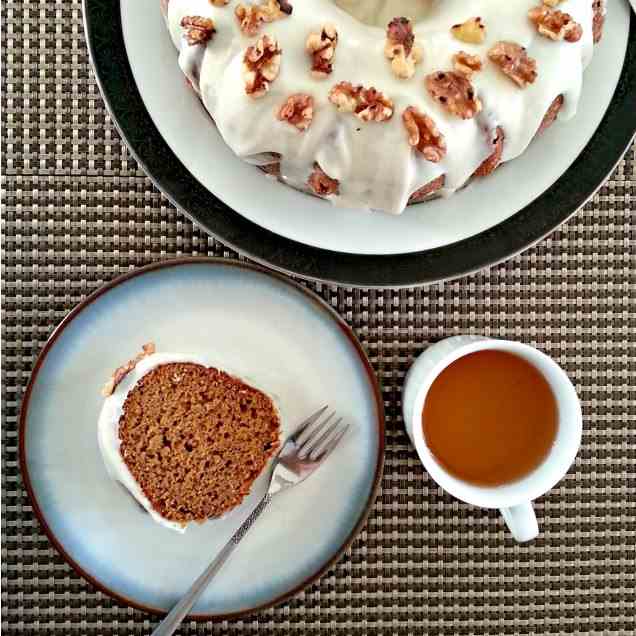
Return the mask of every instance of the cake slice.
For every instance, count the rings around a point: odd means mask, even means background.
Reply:
[[[105,400],[98,424],[100,448],[109,473],[126,487],[139,503],[161,524],[182,531],[187,524],[222,516],[240,504],[279,446],[280,415],[271,397],[237,377],[205,363],[201,358],[176,354],[156,354],[151,343],[135,358],[118,369],[104,388]]]

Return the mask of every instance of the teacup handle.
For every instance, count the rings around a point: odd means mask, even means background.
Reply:
[[[536,516],[531,502],[527,502],[515,506],[499,509],[514,539],[519,542],[527,542],[537,537],[539,532]]]

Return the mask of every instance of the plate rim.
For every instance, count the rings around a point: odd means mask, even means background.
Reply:
[[[431,250],[389,255],[353,254],[309,246],[281,236],[256,224],[227,206],[195,179],[169,147],[154,124],[136,84],[125,47],[119,2],[105,3],[98,0],[82,0],[85,37],[95,78],[107,109],[121,137],[140,166],[153,183],[184,215],[222,243],[266,267],[310,280],[367,288],[420,286],[461,277],[511,258],[537,243],[576,213],[594,194],[618,164],[636,134],[632,106],[636,98],[636,16],[631,15],[625,60],[615,92],[599,126],[580,154],[561,177],[526,206],[502,222],[469,238]]]
[[[385,413],[383,396],[378,378],[362,345],[351,327],[324,299],[298,282],[271,270],[255,264],[220,257],[191,256],[167,259],[130,270],[108,281],[72,308],[52,332],[37,356],[21,401],[18,428],[18,452],[20,475],[34,514],[42,530],[52,545],[76,573],[99,591],[123,604],[154,615],[166,616],[166,610],[139,602],[111,589],[79,565],[64,547],[50,527],[40,506],[30,476],[26,455],[26,431],[31,396],[40,371],[49,353],[65,330],[82,311],[113,289],[135,278],[164,269],[192,265],[230,266],[271,277],[299,292],[319,311],[326,313],[352,344],[363,365],[364,371],[370,383],[377,412],[378,447],[375,470],[371,484],[371,490],[361,514],[344,541],[317,570],[290,589],[267,602],[246,609],[224,613],[197,613],[188,615],[188,619],[199,621],[216,621],[240,619],[284,603],[320,579],[340,560],[367,523],[380,489],[385,457]]]

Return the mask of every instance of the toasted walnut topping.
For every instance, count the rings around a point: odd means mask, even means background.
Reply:
[[[285,0],[263,0],[260,4],[246,6],[242,4],[238,4],[235,9],[235,14],[242,32],[248,36],[253,36],[257,34],[262,23],[269,23],[292,14],[292,7],[290,3]]]
[[[468,78],[472,77],[473,74],[482,70],[483,66],[481,58],[477,55],[472,55],[464,51],[460,51],[453,56],[453,64],[456,71]]]
[[[332,88],[329,94],[329,99],[337,108],[341,112],[355,112],[358,105],[358,93],[362,90],[362,86],[354,86],[348,82],[340,82]]]
[[[379,91],[372,87],[362,91],[359,105],[354,114],[363,121],[373,121],[380,122],[385,121],[391,118],[393,114],[393,101],[387,98]]]
[[[389,120],[393,114],[393,102],[373,87],[365,88],[359,84],[355,86],[348,82],[340,82],[333,87],[329,94],[329,100],[342,112],[350,112],[363,121],[368,122],[373,121],[380,122]]]
[[[486,29],[480,17],[473,17],[463,23],[452,26],[451,31],[455,38],[463,42],[474,44],[480,44],[484,42],[486,37]]]
[[[411,22],[407,17],[396,17],[387,25],[387,40],[393,44],[402,46],[406,56],[410,54],[414,44],[414,35]]]
[[[215,28],[214,23],[211,19],[198,16],[184,16],[181,21],[181,27],[186,30],[186,39],[189,45],[203,44],[209,41],[213,36],[216,31]]]
[[[431,74],[426,77],[426,86],[432,97],[451,113],[463,119],[468,119],[472,118],[481,111],[482,107],[481,101],[476,97],[474,88],[468,79],[459,73],[449,71]]]
[[[311,124],[313,118],[314,100],[312,96],[305,94],[295,94],[290,96],[284,104],[280,108],[277,114],[278,119],[282,121],[286,121],[301,131],[307,130]]]
[[[246,94],[253,98],[259,98],[267,93],[271,82],[275,80],[279,73],[282,51],[276,39],[264,34],[253,46],[248,47],[244,55],[242,68]]]
[[[422,53],[420,48],[415,44],[413,31],[411,21],[404,17],[396,17],[388,24],[387,31],[387,37],[384,51],[386,56],[391,62],[391,67],[394,74],[398,77],[404,79],[409,79],[415,74],[415,65],[422,60]]]
[[[407,131],[409,144],[422,154],[426,160],[437,163],[446,155],[446,143],[443,135],[438,129],[433,120],[427,115],[421,112],[413,106],[409,106],[403,113],[403,122]]]
[[[529,10],[528,15],[529,19],[533,22],[540,34],[553,40],[564,40],[568,42],[577,42],[582,36],[582,26],[574,20],[572,16],[559,10],[552,9],[544,5],[540,5]]]
[[[229,0],[209,0],[210,3],[215,6],[220,7],[226,6],[229,2]]]
[[[314,169],[307,182],[314,193],[320,196],[327,196],[339,193],[339,181],[328,176],[321,168],[318,163],[314,163]]]
[[[306,44],[306,51],[311,56],[312,60],[311,74],[317,79],[321,79],[326,77],[332,73],[336,47],[338,42],[338,37],[336,29],[332,23],[323,25],[320,33],[311,33],[307,39]]]
[[[131,372],[142,359],[156,352],[155,343],[150,342],[142,346],[142,351],[134,358],[130,360],[123,365],[117,368],[109,380],[103,387],[101,391],[102,396],[107,397],[113,394],[114,390],[127,374]]]
[[[520,87],[524,88],[535,81],[537,76],[536,65],[536,61],[528,56],[525,48],[515,43],[502,41],[494,45],[488,52],[488,58],[494,63],[509,77]]]

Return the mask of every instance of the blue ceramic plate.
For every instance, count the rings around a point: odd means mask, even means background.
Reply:
[[[238,374],[252,378],[277,396],[284,414],[283,433],[288,433],[306,416],[326,401],[351,423],[351,430],[326,464],[302,486],[276,499],[193,611],[202,618],[236,615],[278,603],[318,578],[345,550],[363,523],[372,504],[381,474],[384,439],[383,405],[375,377],[366,356],[350,329],[322,300],[299,285],[253,266],[215,259],[186,259],[158,264],[129,273],[108,284],[72,311],[50,338],[37,362],[22,407],[20,438],[22,472],[35,511],[52,542],[75,569],[98,588],[128,604],[153,612],[163,612],[173,605],[247,515],[266,487],[261,477],[246,502],[224,518],[189,528],[184,536],[156,525],[107,474],[98,451],[96,424],[102,402],[100,387],[116,367],[136,353],[142,343],[154,341],[159,352],[212,353]]]

